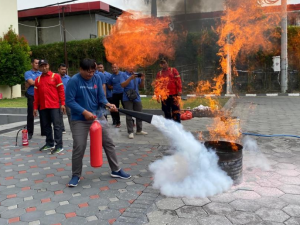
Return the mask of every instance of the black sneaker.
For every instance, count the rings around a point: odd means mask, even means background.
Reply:
[[[38,150],[43,151],[45,151],[54,149],[54,146],[50,146],[46,144]]]
[[[28,135],[28,140],[31,140],[33,135],[31,134]]]
[[[63,151],[64,149],[61,147],[56,147],[55,145],[55,149],[51,151],[51,154],[59,153]]]

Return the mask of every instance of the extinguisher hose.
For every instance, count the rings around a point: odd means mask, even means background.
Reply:
[[[19,133],[21,130],[26,129],[26,125],[25,127],[18,130],[16,137],[16,145],[17,147],[17,142]]]
[[[16,136],[16,142],[15,146],[17,146],[18,135],[19,133],[22,129],[19,129]]]
[[[294,135],[283,134],[279,134],[267,135],[263,134],[247,133],[241,133],[244,135],[258,136],[263,137],[289,137],[300,138],[300,136]]]

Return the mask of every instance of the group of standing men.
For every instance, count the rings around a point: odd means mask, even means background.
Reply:
[[[144,75],[134,73],[133,69],[129,69],[125,72],[120,72],[117,64],[112,64],[112,75],[104,71],[103,63],[97,63],[92,59],[85,59],[80,62],[80,72],[73,76],[72,79],[66,74],[66,65],[62,64],[58,67],[59,74],[51,72],[47,60],[40,60],[34,59],[32,62],[32,70],[25,72],[25,78],[27,89],[26,96],[28,100],[28,112],[27,125],[30,140],[33,134],[33,124],[34,118],[39,110],[41,125],[41,131],[46,137],[46,144],[40,149],[41,151],[52,150],[51,154],[63,152],[62,133],[65,132],[63,122],[63,115],[67,113],[72,133],[73,141],[72,164],[72,177],[69,183],[70,187],[77,186],[82,172],[82,161],[86,147],[89,128],[96,116],[101,122],[103,131],[102,135],[103,145],[111,170],[111,176],[126,179],[132,177],[123,171],[119,166],[115,151],[115,147],[109,134],[107,121],[104,117],[103,109],[107,107],[111,112],[113,123],[118,129],[121,126],[119,113],[117,109],[121,100],[123,108],[136,111],[142,111],[142,105],[139,93],[139,88],[144,86]],[[170,98],[162,102],[162,109],[164,110],[166,118],[172,118],[180,123],[179,105],[174,100],[174,96],[181,95],[181,81],[176,68],[169,70],[167,63],[164,59],[160,64],[162,68],[162,72],[158,73],[157,80],[161,76],[170,76],[170,81],[166,86],[171,89]],[[130,138],[134,138],[133,131],[134,124],[131,116],[127,116],[126,119],[127,130]],[[144,135],[148,134],[142,128],[142,121],[137,119],[136,122],[136,134]],[[135,93],[134,97],[127,95],[133,92]],[[169,84],[174,81],[176,84]],[[163,61],[166,65],[164,69]],[[175,93],[175,88],[178,93]]]

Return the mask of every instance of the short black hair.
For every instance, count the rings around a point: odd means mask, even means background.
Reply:
[[[62,63],[61,63],[58,68],[62,67],[66,67],[66,64]]]
[[[39,60],[38,61],[40,60],[36,58],[32,58],[31,61],[31,63],[34,63],[35,60]]]
[[[103,63],[101,62],[97,62],[98,67],[99,65],[103,65]]]
[[[85,71],[89,71],[87,70],[93,69],[95,70],[96,69],[95,60],[93,59],[89,59],[87,58],[80,61],[80,68]]]

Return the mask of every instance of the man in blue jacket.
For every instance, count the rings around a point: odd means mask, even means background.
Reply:
[[[105,69],[103,63],[99,62],[97,64],[97,69],[99,73],[103,74],[105,79],[105,83],[102,84],[105,84],[105,88],[104,89],[106,93],[106,97],[108,101],[108,102],[113,104],[112,97],[112,89],[111,91],[108,87],[108,83],[112,75],[109,72],[105,71]],[[112,118],[113,122],[113,125],[116,125],[116,123]],[[105,115],[106,120],[107,119],[107,115]]]
[[[72,77],[68,83],[66,93],[66,104],[71,110],[71,116],[73,144],[72,163],[72,177],[69,183],[69,187],[74,187],[78,185],[82,171],[82,162],[87,144],[87,139],[90,127],[97,113],[100,119],[102,127],[102,135],[103,147],[106,154],[111,171],[111,176],[117,178],[127,179],[131,177],[130,175],[126,173],[119,167],[114,144],[109,134],[109,127],[99,108],[104,106],[108,107],[112,110],[117,110],[115,105],[109,103],[105,97],[102,87],[102,83],[99,76],[94,75],[96,68],[95,61],[91,59],[85,59],[80,62],[80,72]]]
[[[143,89],[145,82],[145,78],[144,74],[134,74],[133,69],[129,69],[129,70],[122,74],[121,79],[120,78],[121,85],[124,89],[123,96],[123,101],[125,109],[136,111],[142,111],[142,104],[139,92],[139,87]],[[134,128],[133,120],[131,116],[126,115],[126,122],[127,130],[129,135],[129,139],[133,139],[134,137],[133,126]],[[137,127],[136,134],[139,135],[147,135],[148,133],[142,130],[142,120],[138,119],[136,119],[136,129]],[[131,99],[127,96],[127,92],[130,90],[134,90],[137,94],[135,99]]]
[[[34,95],[34,91],[35,79],[39,77],[42,73],[37,69],[39,69],[39,65],[38,64],[39,60],[37,59],[32,59],[31,61],[32,69],[28,71],[26,71],[24,75],[25,81],[25,86],[28,87],[27,92],[26,90],[25,95],[27,99],[27,124],[28,136],[28,140],[32,139],[32,138],[34,131],[34,120],[33,109]],[[41,123],[41,132],[43,131],[43,127]]]
[[[124,109],[123,100],[123,87],[121,87],[121,84],[120,79],[123,73],[124,72],[119,71],[119,68],[117,64],[112,64],[112,75],[109,81],[108,82],[108,88],[113,91],[111,92],[113,93],[112,97],[113,105],[114,103],[117,108],[119,108],[120,104],[120,100]],[[121,125],[119,112],[112,112],[111,114],[114,122],[116,123],[116,128],[120,128]]]

